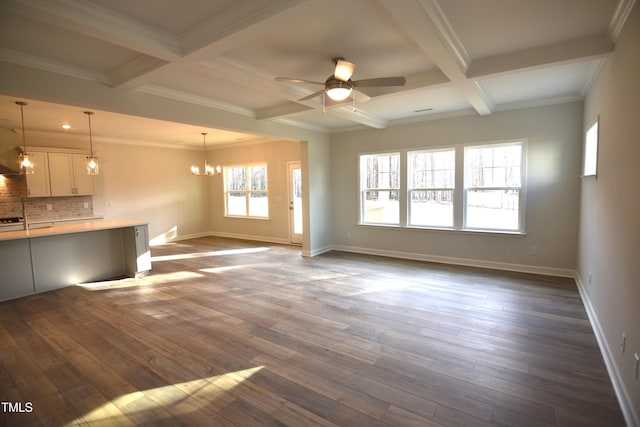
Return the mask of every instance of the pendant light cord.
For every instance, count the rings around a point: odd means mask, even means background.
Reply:
[[[90,150],[90,154],[93,159],[94,155],[93,157],[92,135],[91,118],[91,115],[94,113],[90,111],[86,111],[83,113],[87,114],[88,118],[89,128]]]
[[[16,101],[16,105],[17,104],[20,106],[21,112],[22,134],[24,153],[26,153],[26,142],[25,133],[24,118],[24,114],[23,107],[28,104],[27,103],[23,101]]]

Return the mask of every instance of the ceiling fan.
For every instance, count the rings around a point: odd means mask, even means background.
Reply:
[[[358,80],[352,81],[351,77],[355,69],[355,63],[348,61],[341,57],[336,57],[332,59],[335,66],[334,73],[327,78],[324,83],[301,79],[281,77],[276,77],[275,81],[282,82],[321,85],[325,88],[321,90],[299,99],[299,101],[306,101],[316,97],[324,92],[334,101],[341,101],[347,99],[354,88],[370,87],[403,86],[405,83],[405,77],[387,77]]]

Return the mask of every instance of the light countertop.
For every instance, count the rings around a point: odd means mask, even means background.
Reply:
[[[35,227],[25,230],[21,230],[0,232],[0,241],[23,239],[75,233],[112,229],[133,227],[141,225],[147,225],[148,223],[139,221],[123,220],[95,220],[89,221],[62,223],[57,223],[52,225]]]

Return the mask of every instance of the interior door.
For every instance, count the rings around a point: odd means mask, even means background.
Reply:
[[[288,165],[289,209],[290,241],[294,244],[302,244],[303,232],[302,198],[302,178],[301,167],[299,162],[288,163]]]

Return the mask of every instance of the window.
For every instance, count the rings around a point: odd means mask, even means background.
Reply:
[[[267,165],[249,165],[247,166],[225,167],[224,172],[225,199],[226,215],[231,216],[267,218],[269,214],[268,207],[267,174]]]
[[[408,153],[408,177],[409,225],[418,226],[453,227],[454,223],[454,207],[453,202],[455,186],[455,148],[442,150],[414,151]]]
[[[360,225],[388,225],[405,227],[514,233],[524,233],[526,140],[417,150],[401,150],[397,152],[359,155],[359,203]]]
[[[522,223],[521,219],[523,168],[523,142],[466,147],[464,153],[465,157],[464,220],[464,227],[468,229],[480,229],[520,231]]]
[[[584,159],[583,176],[595,176],[597,171],[597,162],[598,140],[598,120],[596,120],[594,124],[586,131],[584,151]]]
[[[372,224],[399,224],[400,218],[400,153],[387,153],[385,154],[360,155],[361,222]]]

